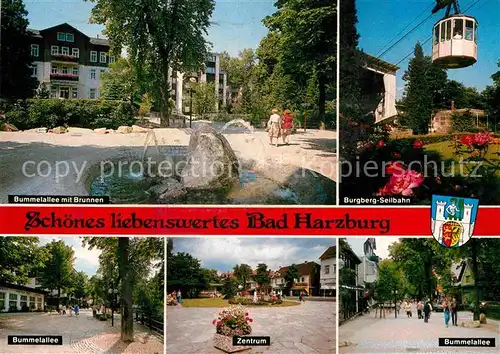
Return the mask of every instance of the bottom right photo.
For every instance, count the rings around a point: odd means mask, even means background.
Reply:
[[[339,353],[391,353],[414,352],[424,353],[465,352],[471,353],[498,352],[498,343],[500,331],[500,238],[473,238],[458,247],[452,247],[433,238],[396,238],[382,237],[372,238],[350,237],[339,239],[339,279],[338,301],[339,305]]]

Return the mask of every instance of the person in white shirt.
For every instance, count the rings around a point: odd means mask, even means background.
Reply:
[[[276,144],[274,145],[278,146],[278,138],[280,137],[281,133],[281,117],[278,113],[278,109],[272,109],[272,114],[269,119],[267,126],[270,139],[270,144],[273,145],[273,139],[276,139]]]

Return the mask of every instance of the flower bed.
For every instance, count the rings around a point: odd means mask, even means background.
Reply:
[[[274,300],[270,299],[268,300],[260,299],[256,302],[253,302],[253,298],[238,297],[237,298],[233,298],[229,300],[228,299],[229,304],[234,304],[234,305],[238,304],[246,306],[263,306],[277,304],[282,304],[283,302],[284,301],[278,299]]]
[[[252,330],[251,325],[250,325],[253,321],[246,309],[242,305],[237,305],[226,308],[219,312],[217,318],[211,323],[216,326],[216,332],[214,336],[214,346],[219,349],[227,353],[231,353],[248,349],[251,347],[235,346],[233,345],[232,340],[233,336],[243,336],[251,334]]]
[[[62,80],[68,80],[73,81],[78,80],[79,76],[78,75],[61,73],[53,73],[49,75],[51,79]]]

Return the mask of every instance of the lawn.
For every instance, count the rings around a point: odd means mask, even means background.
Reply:
[[[459,157],[455,154],[455,150],[451,141],[446,141],[442,142],[434,143],[425,145],[425,150],[430,151],[435,151],[440,153],[445,160],[453,159],[458,162]],[[498,152],[500,152],[500,145],[496,144],[495,145],[491,144],[486,157],[486,158],[494,161],[499,158]],[[466,157],[465,155],[462,157]]]
[[[196,299],[182,299],[182,307],[194,307],[215,308],[222,308],[230,306],[229,301],[221,298],[200,298]],[[250,305],[250,306],[244,305],[247,307],[283,307],[296,306],[301,304],[295,301],[283,301],[283,304],[270,305],[254,306]]]

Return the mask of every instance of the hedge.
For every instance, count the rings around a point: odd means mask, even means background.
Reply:
[[[95,129],[100,128],[116,129],[120,126],[134,124],[135,120],[135,109],[130,102],[116,101],[97,100],[81,99],[63,100],[55,99],[29,99],[25,101],[18,101],[6,107],[5,108],[5,120],[20,129],[24,130],[43,127],[50,129],[59,126],[66,126]]]
[[[417,135],[400,138],[394,138],[390,139],[390,143],[395,143],[403,145],[408,145],[413,144],[414,140],[419,140],[425,145],[443,142],[451,140],[452,137],[460,137],[477,133],[478,132],[456,132],[458,133],[444,134]],[[495,134],[495,137],[500,137],[500,134]]]

